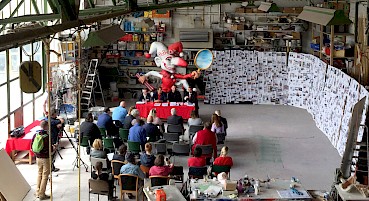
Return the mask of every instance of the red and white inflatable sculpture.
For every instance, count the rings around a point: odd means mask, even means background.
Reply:
[[[167,48],[163,43],[159,42],[152,42],[151,46],[148,54],[145,54],[146,58],[150,58],[156,54],[156,56],[154,60],[157,66],[162,68],[161,72],[154,71],[150,71],[145,74],[138,79],[142,83],[146,82],[148,76],[153,76],[161,78],[162,82],[162,88],[163,92],[170,92],[172,85],[178,85],[182,84],[186,90],[189,86],[186,79],[190,78],[195,79],[199,77],[199,73],[196,71],[194,71],[189,74],[182,74],[176,73],[176,66],[187,67],[187,62],[180,56],[183,56],[183,47],[181,42],[174,43]]]

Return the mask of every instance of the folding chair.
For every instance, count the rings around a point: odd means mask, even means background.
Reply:
[[[127,142],[128,141],[129,129],[127,129],[119,128],[119,136],[123,142]]]
[[[205,157],[206,158],[206,162],[208,166],[209,165],[211,160],[213,156],[213,149],[212,145],[198,145],[195,147],[200,147],[202,150],[202,157]]]
[[[103,166],[102,164],[102,170],[106,171],[108,169],[107,162],[108,159],[99,158],[91,157],[90,156],[91,168],[91,172],[93,171],[93,167],[97,164],[95,163],[99,161],[102,162]]]
[[[120,194],[120,200],[124,200],[124,194],[127,193],[136,193],[136,201],[140,200],[139,199],[138,197],[139,195],[139,191],[142,189],[143,185],[141,186],[140,183],[140,179],[138,176],[129,174],[120,174],[119,176]],[[142,191],[142,200],[144,200],[144,194]],[[141,179],[142,183],[143,184],[143,181]]]
[[[211,176],[214,177],[218,175],[219,173],[223,172],[227,173],[227,179],[230,179],[230,171],[231,167],[229,166],[224,166],[212,165],[211,168]]]
[[[153,149],[153,153],[157,154],[161,154],[166,155],[167,151],[167,148],[166,143],[160,143],[154,142],[153,144],[152,142]]]
[[[89,201],[90,199],[90,194],[97,194],[98,196],[98,201],[99,199],[99,195],[104,195],[108,196],[109,194],[109,185],[107,181],[101,180],[89,179],[88,184],[89,182]]]
[[[172,142],[178,142],[179,140],[179,134],[177,133],[165,133],[164,132],[163,137],[166,141],[174,143]]]
[[[104,128],[99,128],[100,132],[100,133],[103,138],[106,137],[107,133],[106,135],[106,129]]]
[[[125,164],[125,163],[119,160],[112,160],[111,162],[112,172],[113,175],[115,180],[116,179],[119,180],[119,176],[121,167]]]
[[[81,142],[80,146],[85,148],[90,147],[89,141],[89,137],[87,136],[83,136],[81,140]],[[77,140],[78,142],[78,139]]]
[[[170,133],[178,133],[179,135],[183,135],[183,125],[178,125],[168,124],[167,127],[167,132]]]
[[[177,143],[173,143],[172,151],[172,155],[184,155],[189,156],[190,150],[190,145],[188,144]]]
[[[171,178],[175,180],[177,182],[178,180],[181,184],[182,182],[183,184],[184,178],[183,166],[174,166],[172,172],[170,174]]]
[[[169,185],[169,179],[171,179],[167,176],[150,176],[149,179],[150,179],[151,187],[157,186],[168,185]]]
[[[139,142],[137,142],[127,141],[128,145],[128,151],[129,151],[136,154],[140,152],[141,152],[141,146]]]
[[[190,126],[189,127],[189,135],[190,139],[189,137],[190,140],[196,133],[197,132],[203,129],[205,127],[202,125],[192,125]]]
[[[202,179],[204,175],[207,175],[207,168],[209,167],[205,166],[203,167],[189,167],[189,171],[188,174],[189,178],[194,179],[199,178],[197,179]]]
[[[109,153],[112,153],[112,149],[114,153],[115,152],[114,139],[112,138],[103,138],[103,146],[105,151],[105,149],[109,150]]]

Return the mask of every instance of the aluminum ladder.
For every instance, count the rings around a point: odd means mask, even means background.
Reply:
[[[105,106],[105,102],[102,89],[101,84],[99,77],[97,68],[98,64],[98,59],[91,59],[89,66],[88,71],[86,75],[85,81],[81,94],[81,105],[82,111],[87,111],[90,106],[96,106],[96,103],[95,94],[101,94],[103,105],[104,106]],[[99,89],[99,91],[96,90],[97,86]]]

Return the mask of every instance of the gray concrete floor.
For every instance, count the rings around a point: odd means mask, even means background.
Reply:
[[[334,178],[335,168],[339,167],[341,158],[325,136],[316,126],[310,114],[305,110],[288,106],[258,105],[206,105],[200,104],[200,116],[205,121],[210,120],[210,116],[216,108],[222,110],[222,116],[227,118],[229,126],[226,144],[230,149],[230,154],[233,158],[234,164],[231,171],[231,179],[235,180],[241,178],[246,174],[250,177],[262,179],[269,177],[274,178],[289,179],[293,176],[299,179],[305,188],[311,190],[329,190]],[[53,175],[53,194],[54,200],[63,201],[78,200],[78,170],[72,170],[76,154],[67,139],[62,139],[62,145],[67,148],[60,151],[63,159],[57,158],[56,165],[61,170]],[[17,164],[18,167],[32,188],[24,200],[36,200],[33,195],[36,187],[37,165]],[[81,169],[81,200],[88,200],[88,181],[91,173]],[[176,156],[174,160],[175,164],[184,166],[185,176],[188,172],[186,156]],[[83,149],[81,157],[90,167],[88,158]],[[97,195],[91,195],[91,200],[97,200]],[[100,200],[107,200],[106,196],[100,196]],[[127,107],[135,103],[133,101],[129,101]],[[109,103],[108,106],[114,106],[119,103]],[[48,184],[48,193],[50,193],[50,184]]]

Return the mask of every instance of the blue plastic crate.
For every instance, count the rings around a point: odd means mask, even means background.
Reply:
[[[313,50],[320,51],[320,44],[311,43],[310,46]]]

